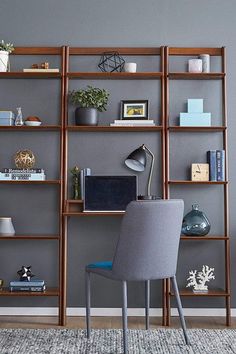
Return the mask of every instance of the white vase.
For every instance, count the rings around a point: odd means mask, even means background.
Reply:
[[[9,52],[5,51],[0,51],[0,72],[6,72],[8,71],[9,63]]]
[[[125,63],[124,66],[124,71],[126,72],[135,73],[137,69],[137,65],[138,64],[134,63],[128,62],[130,63]]]
[[[15,231],[14,226],[13,226],[11,217],[0,217],[0,236],[13,236],[15,235]]]

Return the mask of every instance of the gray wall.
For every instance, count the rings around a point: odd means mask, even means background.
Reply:
[[[61,45],[84,46],[186,46],[227,47],[230,167],[230,211],[235,209],[236,186],[233,182],[236,176],[234,161],[235,139],[235,75],[236,71],[235,62],[236,47],[235,40],[235,18],[236,4],[234,0],[223,1],[219,0],[181,0],[177,1],[145,0],[49,0],[33,1],[1,0],[0,5],[0,39],[11,41],[17,46],[56,46]],[[84,306],[83,268],[86,263],[110,258],[114,250],[120,223],[119,218],[94,218],[86,219],[71,219],[69,223],[69,235],[68,264],[69,270],[68,307]],[[128,173],[122,162],[127,153],[144,142],[156,152],[158,160],[160,142],[156,134],[119,134],[71,133],[69,146],[70,156],[69,160],[70,166],[78,164],[82,167],[91,167],[96,174],[123,174]],[[18,232],[57,232],[57,216],[55,211],[57,200],[56,187],[37,187],[1,186],[0,197],[0,215],[12,215]],[[35,273],[46,280],[52,286],[57,284],[58,259],[56,243],[50,242],[27,241],[7,242],[3,241],[0,250],[0,277],[8,281],[15,277],[16,270],[23,264],[31,264]],[[20,81],[2,81],[0,95],[0,109],[10,109],[21,105],[25,115],[34,114],[44,118],[48,123],[56,123],[58,119],[59,87],[55,81]],[[58,164],[58,133],[49,133],[21,134],[0,132],[0,167],[11,166],[12,156],[18,148],[27,147],[32,148],[38,159],[38,166],[47,168],[48,177],[57,178]],[[207,149],[221,148],[220,135],[185,135],[179,134],[171,139],[171,177],[176,178],[186,177],[186,167],[193,161],[203,161]],[[184,286],[189,269],[208,264],[216,268],[216,277],[215,286],[223,286],[224,253],[221,243],[194,242],[181,244],[178,275],[179,284]],[[188,97],[205,97],[205,111],[211,111],[217,122],[221,115],[219,100],[220,87],[211,83],[175,82],[171,87],[171,117],[175,119]],[[223,213],[222,208],[222,191],[220,187],[200,188],[172,187],[172,196],[184,198],[187,212],[190,208],[193,201],[198,201],[211,220],[213,234],[222,232]],[[149,98],[153,112],[160,110],[155,101],[159,88],[152,82],[141,83],[99,82],[100,87],[107,87],[111,92],[111,101],[108,112],[103,118],[105,122],[112,121],[118,114],[118,104],[121,99],[136,98]],[[93,305],[97,307],[117,307],[121,305],[119,284],[113,283],[103,279],[95,279],[93,285]],[[1,299],[0,305],[17,306],[51,306],[56,304],[55,299]],[[143,306],[143,284],[131,284],[129,288],[129,307]],[[204,299],[185,299],[184,304],[191,307],[220,307],[224,305],[223,299],[208,300]],[[231,212],[232,260],[232,284],[235,291],[235,239],[236,223],[233,212]],[[152,307],[160,307],[160,284],[152,284]],[[160,171],[157,163],[155,175],[157,183],[152,187],[157,194],[161,192],[159,182]],[[23,67],[22,62],[12,62],[12,67]],[[144,187],[145,175],[140,177],[140,188]],[[97,150],[96,160],[91,161],[90,156]],[[236,297],[231,304],[236,307]],[[39,62],[45,59],[40,57]]]

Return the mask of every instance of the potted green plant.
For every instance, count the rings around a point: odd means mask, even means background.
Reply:
[[[9,68],[9,55],[14,49],[13,44],[9,43],[5,43],[3,39],[0,43],[0,72],[7,72]]]
[[[84,89],[74,90],[69,93],[70,101],[75,105],[79,105],[75,111],[75,119],[76,125],[98,125],[98,111],[101,112],[106,111],[106,106],[107,106],[109,94],[107,90],[94,87],[88,86]]]

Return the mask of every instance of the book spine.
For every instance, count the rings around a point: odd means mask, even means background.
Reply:
[[[216,150],[210,150],[208,151],[207,152],[207,161],[209,165],[210,169],[209,167],[210,177],[210,181],[217,181],[216,168]]]
[[[33,281],[27,282],[21,281],[23,282],[19,281],[11,281],[9,285],[14,287],[15,286],[25,287],[34,286],[44,286],[45,284],[46,283],[42,280],[43,281]]]
[[[80,173],[80,177],[81,189],[81,198],[83,201],[85,194],[85,176],[87,176],[91,175],[91,169],[89,168],[84,168],[86,169],[82,169]]]
[[[45,180],[46,177],[44,173],[23,173],[25,174],[19,173],[1,173],[0,171],[0,180],[29,180],[34,181],[41,180]]]
[[[83,201],[84,197],[84,172],[83,168],[80,172],[80,180],[81,194],[81,198]]]
[[[216,165],[217,177],[217,181],[225,181],[225,151],[223,150],[216,150]]]
[[[11,292],[17,291],[36,292],[42,292],[46,290],[45,284],[44,286],[30,286],[26,287],[16,286],[11,286],[10,289]]]
[[[43,173],[45,172],[44,169],[39,168],[31,169],[15,169],[9,168],[5,168],[1,171],[4,173]]]

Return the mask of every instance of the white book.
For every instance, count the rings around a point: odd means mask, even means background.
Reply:
[[[13,180],[19,181],[28,180],[34,181],[41,180],[45,180],[46,178],[45,174],[43,173],[27,173],[23,174],[19,173],[1,173],[0,171],[0,180],[10,181]]]
[[[153,124],[154,122],[154,120],[114,120],[114,123],[117,124],[124,124],[128,123],[137,125],[138,124],[144,124],[148,125],[149,124]]]
[[[52,69],[34,69],[31,68],[27,69],[23,69],[23,72],[29,72],[34,73],[32,72],[37,73],[35,72],[41,73],[39,72],[43,73],[45,72],[46,73],[59,73],[59,69],[58,68]]]
[[[123,127],[127,126],[136,127],[140,127],[147,126],[145,127],[157,126],[154,123],[150,124],[136,124],[130,123],[122,124],[110,123],[110,126]]]

